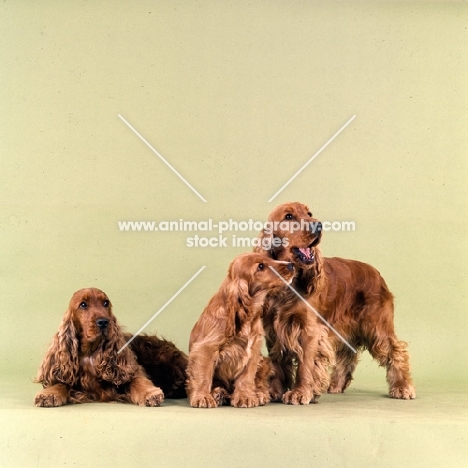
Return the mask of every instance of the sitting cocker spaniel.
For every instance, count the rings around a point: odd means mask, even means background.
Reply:
[[[111,302],[105,293],[95,288],[86,288],[78,291],[73,295],[52,343],[41,364],[35,381],[42,384],[44,388],[35,395],[35,405],[41,407],[55,407],[70,403],[122,401],[144,406],[160,406],[164,399],[163,391],[152,383],[139,363],[131,346],[124,346],[131,335],[124,336],[112,311]],[[155,337],[142,336],[134,340],[133,346],[144,349],[144,358],[149,359],[147,354],[152,354],[152,359],[158,361],[161,354],[159,347],[156,353],[151,344],[143,346],[141,340],[153,342],[157,340],[164,350],[166,356],[170,355],[174,359],[163,358],[175,367],[170,375],[182,374],[181,381],[185,381],[185,367],[187,359],[173,344]]]
[[[262,306],[268,292],[287,287],[279,275],[288,283],[293,279],[294,269],[291,263],[273,260],[262,254],[242,254],[235,258],[229,267],[228,274],[217,293],[213,296],[192,330],[190,337],[187,391],[191,407],[207,408],[218,407],[226,398],[233,407],[253,407],[266,404],[270,401],[269,390],[269,381],[271,373],[269,360],[262,357],[261,348],[264,335],[261,318]],[[270,265],[277,271],[278,275],[270,269]]]
[[[415,391],[410,373],[410,366],[406,343],[396,338],[393,321],[394,311],[393,297],[380,273],[370,265],[361,262],[339,258],[323,258],[319,248],[322,232],[321,223],[315,219],[305,205],[296,202],[282,204],[273,210],[268,219],[268,229],[259,235],[263,245],[269,244],[268,255],[274,259],[293,262],[296,269],[296,275],[291,286],[346,340],[345,344],[332,330],[329,337],[335,342],[336,362],[328,393],[342,393],[351,383],[353,372],[357,364],[359,353],[355,353],[352,348],[359,350],[367,349],[380,365],[386,368],[390,397],[402,399],[415,399]],[[300,403],[307,402],[308,398],[299,379],[304,360],[309,352],[303,347],[310,334],[307,326],[309,318],[313,314],[293,291],[285,290],[269,296],[264,307],[264,323],[267,345],[275,370],[274,393],[278,399],[288,388],[299,389],[296,401]],[[289,396],[285,393],[287,403],[295,403]],[[261,246],[257,251],[266,252]],[[295,360],[298,366],[296,371]]]

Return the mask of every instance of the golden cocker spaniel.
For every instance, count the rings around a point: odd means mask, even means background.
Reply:
[[[226,398],[233,407],[255,407],[269,402],[269,380],[271,372],[269,360],[262,357],[261,350],[264,335],[261,318],[262,306],[268,292],[286,287],[281,278],[270,269],[271,265],[288,283],[295,273],[292,264],[288,262],[275,261],[262,254],[247,253],[236,257],[230,265],[227,276],[217,293],[213,296],[192,330],[190,337],[187,391],[191,407],[207,408],[218,407]]]
[[[121,401],[144,406],[160,406],[164,399],[163,391],[152,383],[139,363],[132,347],[136,350],[141,349],[143,359],[159,362],[162,354],[166,355],[163,359],[170,368],[169,376],[178,375],[179,387],[183,387],[187,358],[171,343],[156,337],[138,336],[130,346],[124,347],[131,335],[124,335],[112,310],[111,302],[105,293],[95,288],[86,288],[74,293],[51,345],[41,364],[35,381],[43,385],[43,389],[35,395],[35,405],[41,407],[55,407],[70,403]],[[162,381],[174,393],[181,392],[177,387],[177,382],[170,385]],[[158,349],[153,348],[157,341]],[[153,376],[159,378],[159,374]]]
[[[319,249],[322,233],[321,223],[314,218],[306,205],[296,202],[282,204],[273,210],[268,218],[268,229],[260,234],[261,240],[270,239],[270,247],[266,252],[273,259],[293,262],[297,272],[291,286],[317,310],[351,347],[342,341],[330,330],[330,338],[334,344],[336,355],[336,363],[328,390],[329,393],[342,393],[349,386],[360,354],[353,352],[352,347],[359,351],[367,349],[380,365],[386,367],[390,398],[415,399],[415,390],[412,382],[407,344],[396,337],[393,322],[394,311],[393,296],[379,272],[370,265],[357,261],[338,258],[323,258]],[[296,382],[302,373],[301,368],[308,352],[303,346],[310,334],[307,325],[309,316],[314,315],[292,291],[285,290],[269,296],[265,302],[263,322],[266,334],[267,346],[276,372],[273,395],[278,400],[282,394],[287,403],[305,403],[309,397],[302,382]],[[292,388],[298,391],[297,398],[293,401],[287,391]],[[256,247],[258,251],[266,251],[261,247]]]

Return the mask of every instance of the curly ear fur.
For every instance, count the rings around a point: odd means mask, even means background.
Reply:
[[[233,297],[237,297],[237,302],[245,306],[249,305],[251,298],[249,291],[249,284],[245,279],[237,278],[231,282],[230,286],[230,290],[229,292]]]
[[[273,242],[274,236],[272,231],[268,235],[263,229],[257,237],[257,241],[254,247],[253,252],[267,254],[270,258],[276,259],[276,254],[273,246]]]
[[[247,316],[251,306],[252,298],[249,293],[249,286],[246,280],[238,278],[235,278],[229,282],[227,294],[228,301],[227,302],[226,307],[232,315],[236,316],[243,322]]]
[[[230,280],[228,287],[227,294],[226,309],[231,317],[232,315],[237,328],[238,324],[249,320],[258,313],[259,314],[269,290],[265,288],[251,290],[252,285],[245,278],[235,278],[234,280]]]
[[[125,345],[126,341],[116,318],[111,312],[111,316],[108,327],[109,331],[108,340],[104,341],[95,354],[94,357],[98,374],[103,380],[111,382],[118,386],[130,381],[138,369],[138,365],[134,353],[129,347],[125,347],[119,354],[118,351]]]
[[[313,252],[315,259],[311,269],[304,273],[304,276],[308,278],[306,285],[306,290],[308,295],[309,295],[317,291],[320,292],[324,290],[326,280],[326,276],[324,270],[324,263],[322,255],[319,247],[314,247]]]
[[[72,386],[76,381],[78,376],[79,366],[79,341],[77,335],[76,329],[73,322],[71,310],[67,310],[63,317],[58,330],[53,339],[53,341],[40,366],[38,372],[35,382],[40,383],[45,387],[60,383],[66,384]]]

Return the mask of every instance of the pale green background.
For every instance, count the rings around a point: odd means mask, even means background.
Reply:
[[[25,0],[0,4],[0,142],[1,327],[0,360],[7,396],[1,404],[10,424],[2,423],[5,466],[113,465],[118,466],[177,466],[177,455],[204,466],[249,466],[251,462],[282,466],[290,460],[298,466],[356,466],[371,463],[375,466],[435,466],[451,453],[455,467],[466,454],[467,378],[467,163],[468,55],[466,2],[164,1],[35,1]],[[409,344],[419,397],[414,403],[385,400],[384,372],[365,355],[348,396],[323,398],[319,406],[292,409],[279,405],[240,413],[230,407],[203,414],[181,402],[156,410],[166,425],[158,429],[169,439],[151,455],[139,449],[140,444],[150,451],[162,435],[152,436],[147,430],[159,417],[134,407],[92,405],[48,411],[31,407],[36,387],[30,382],[74,290],[87,286],[98,286],[109,294],[120,322],[134,333],[204,264],[207,268],[153,322],[147,331],[158,331],[186,351],[190,329],[224,277],[229,261],[244,249],[186,247],[187,233],[119,233],[118,220],[264,220],[277,203],[297,200],[308,204],[319,220],[355,220],[356,232],[326,233],[322,243],[324,255],[356,258],[378,267],[396,296],[396,333]],[[353,114],[357,119],[271,203],[267,201]],[[208,201],[204,204],[117,116],[124,116]],[[86,443],[69,446],[56,429],[65,426],[74,440],[89,437],[99,455],[86,459]],[[130,438],[119,426],[134,423],[131,452],[107,454]],[[190,439],[192,423],[197,437],[220,445],[193,443],[172,449],[170,442]],[[97,447],[96,434],[106,440],[104,453]],[[263,430],[279,427],[272,438]],[[137,426],[144,413],[148,425]]]

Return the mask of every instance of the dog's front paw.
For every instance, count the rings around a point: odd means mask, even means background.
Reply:
[[[160,388],[156,387],[155,388],[149,391],[145,396],[143,405],[149,407],[159,407],[162,403],[164,400],[164,394],[163,392]]]
[[[390,397],[392,398],[399,399],[403,399],[407,400],[416,398],[416,394],[415,389],[412,384],[404,383],[401,385],[390,388]]]
[[[234,395],[231,401],[231,406],[239,408],[248,408],[255,407],[259,406],[259,401],[258,397],[254,394],[250,395]]]
[[[284,394],[282,399],[284,404],[299,405],[307,405],[312,402],[315,402],[315,398],[310,392],[302,390],[291,390]]]
[[[45,393],[39,392],[35,397],[35,406],[40,407],[58,407],[64,405],[66,402],[66,397],[60,394],[52,393]]]
[[[211,394],[207,393],[207,394],[196,395],[192,397],[191,397],[189,401],[191,406],[195,408],[214,408],[218,406],[218,402],[215,399]]]
[[[270,383],[269,393],[271,398],[270,401],[279,402],[281,402],[284,393],[284,389],[280,381],[281,380],[274,378]]]
[[[270,395],[268,392],[264,392],[260,391],[256,393],[259,402],[259,406],[263,406],[267,404],[271,401]]]
[[[343,390],[342,386],[332,385],[330,385],[327,390],[328,393],[333,394],[337,394],[344,393],[344,388]]]
[[[218,406],[222,406],[226,401],[230,399],[230,396],[226,389],[225,389],[221,387],[215,387],[211,392],[211,394],[215,401],[217,405]]]
[[[336,371],[333,375],[330,383],[326,392],[332,394],[337,394],[344,393],[349,386],[353,380],[351,376],[342,374]]]
[[[282,402],[283,398],[283,393],[281,392],[270,391],[270,401],[275,402]]]

